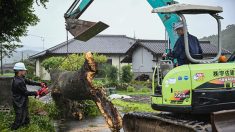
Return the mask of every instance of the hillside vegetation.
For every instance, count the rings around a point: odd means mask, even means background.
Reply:
[[[222,48],[226,49],[232,52],[234,52],[235,50],[235,24],[231,24],[233,25],[229,25],[225,28],[227,29],[222,30],[221,38],[222,40]],[[218,43],[217,39],[218,35],[210,35],[212,36],[204,37],[200,40],[208,40],[213,44],[217,45]]]

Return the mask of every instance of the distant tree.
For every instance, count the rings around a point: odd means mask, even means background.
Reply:
[[[4,44],[2,45],[3,47],[2,51],[3,53],[2,52],[3,56],[1,57],[11,57],[13,55],[13,51],[14,53],[16,49],[19,48],[24,47],[22,45],[14,44]]]
[[[35,1],[38,5],[40,4],[46,7],[45,4],[49,0],[0,0],[0,11],[1,15],[0,24],[0,32],[1,56],[1,74],[3,74],[2,64],[3,58],[3,56],[10,56],[15,49],[21,46],[13,44],[11,43],[14,42],[20,42],[20,38],[21,36],[25,36],[27,31],[27,27],[36,25],[39,20],[39,18],[34,14],[34,10],[33,5]]]
[[[27,29],[27,27],[36,25],[39,20],[39,18],[34,14],[34,10],[33,5],[35,1],[39,6],[39,3],[45,7],[45,3],[49,1],[47,0],[35,0],[37,1],[31,0],[0,0],[0,10],[1,14],[0,25],[0,43],[8,42],[7,43],[7,44],[14,41],[19,42],[20,42],[19,36],[20,37],[26,35]]]
[[[85,54],[80,54],[82,55],[76,54],[72,54],[67,57],[51,57],[43,61],[41,65],[49,72],[52,70],[58,69],[63,70],[71,71],[75,71],[81,68],[81,67],[84,63],[85,59],[84,58]],[[101,55],[94,53],[93,55],[95,62],[99,63],[103,63],[107,62],[107,57],[103,55]]]
[[[235,48],[235,24],[231,24],[233,25],[229,25],[225,28],[227,29],[222,30],[221,34],[222,48],[223,48],[232,52],[233,52],[233,51]],[[217,40],[218,35],[210,35],[212,36],[204,37],[200,40],[206,40],[211,42],[211,44],[217,45],[218,43],[218,38]]]
[[[27,71],[26,77],[30,79],[33,79],[35,70],[35,61],[29,60],[27,59],[22,62],[25,64]]]
[[[64,57],[51,57],[43,61],[41,65],[46,69],[44,70],[47,70],[49,72],[52,70],[56,69],[58,67],[62,64],[63,58]]]
[[[115,66],[109,65],[107,65],[105,69],[107,79],[108,79],[110,87],[111,86],[116,86],[118,82],[118,70]]]

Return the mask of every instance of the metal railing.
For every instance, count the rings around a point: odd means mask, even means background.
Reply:
[[[212,59],[204,59],[198,60],[200,59],[194,59],[191,55],[189,49],[188,33],[187,35],[188,31],[188,29],[186,25],[187,25],[186,22],[186,20],[183,14],[177,14],[181,17],[184,27],[183,26],[184,34],[184,38],[185,46],[185,50],[186,56],[189,60],[190,61],[194,63],[210,63],[214,62],[218,60],[221,54],[222,50],[221,35],[221,23],[220,19],[221,19],[223,18],[218,15],[216,14],[209,14],[212,16],[216,19],[218,27],[218,52],[217,56]]]

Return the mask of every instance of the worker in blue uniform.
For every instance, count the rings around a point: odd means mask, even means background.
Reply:
[[[180,66],[182,65],[191,63],[188,59],[186,55],[185,50],[184,36],[183,23],[181,22],[179,22],[174,25],[174,29],[179,36],[178,40],[177,40],[172,52],[169,53],[164,56],[174,57],[172,58],[177,59],[178,64],[176,65]],[[202,49],[199,43],[199,40],[194,36],[188,33],[189,49],[189,51],[192,57],[196,59],[202,59]]]

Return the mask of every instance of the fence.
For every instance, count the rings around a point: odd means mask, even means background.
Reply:
[[[0,112],[9,112],[12,105],[12,101],[11,97],[12,99],[11,87],[12,77],[0,77]]]

